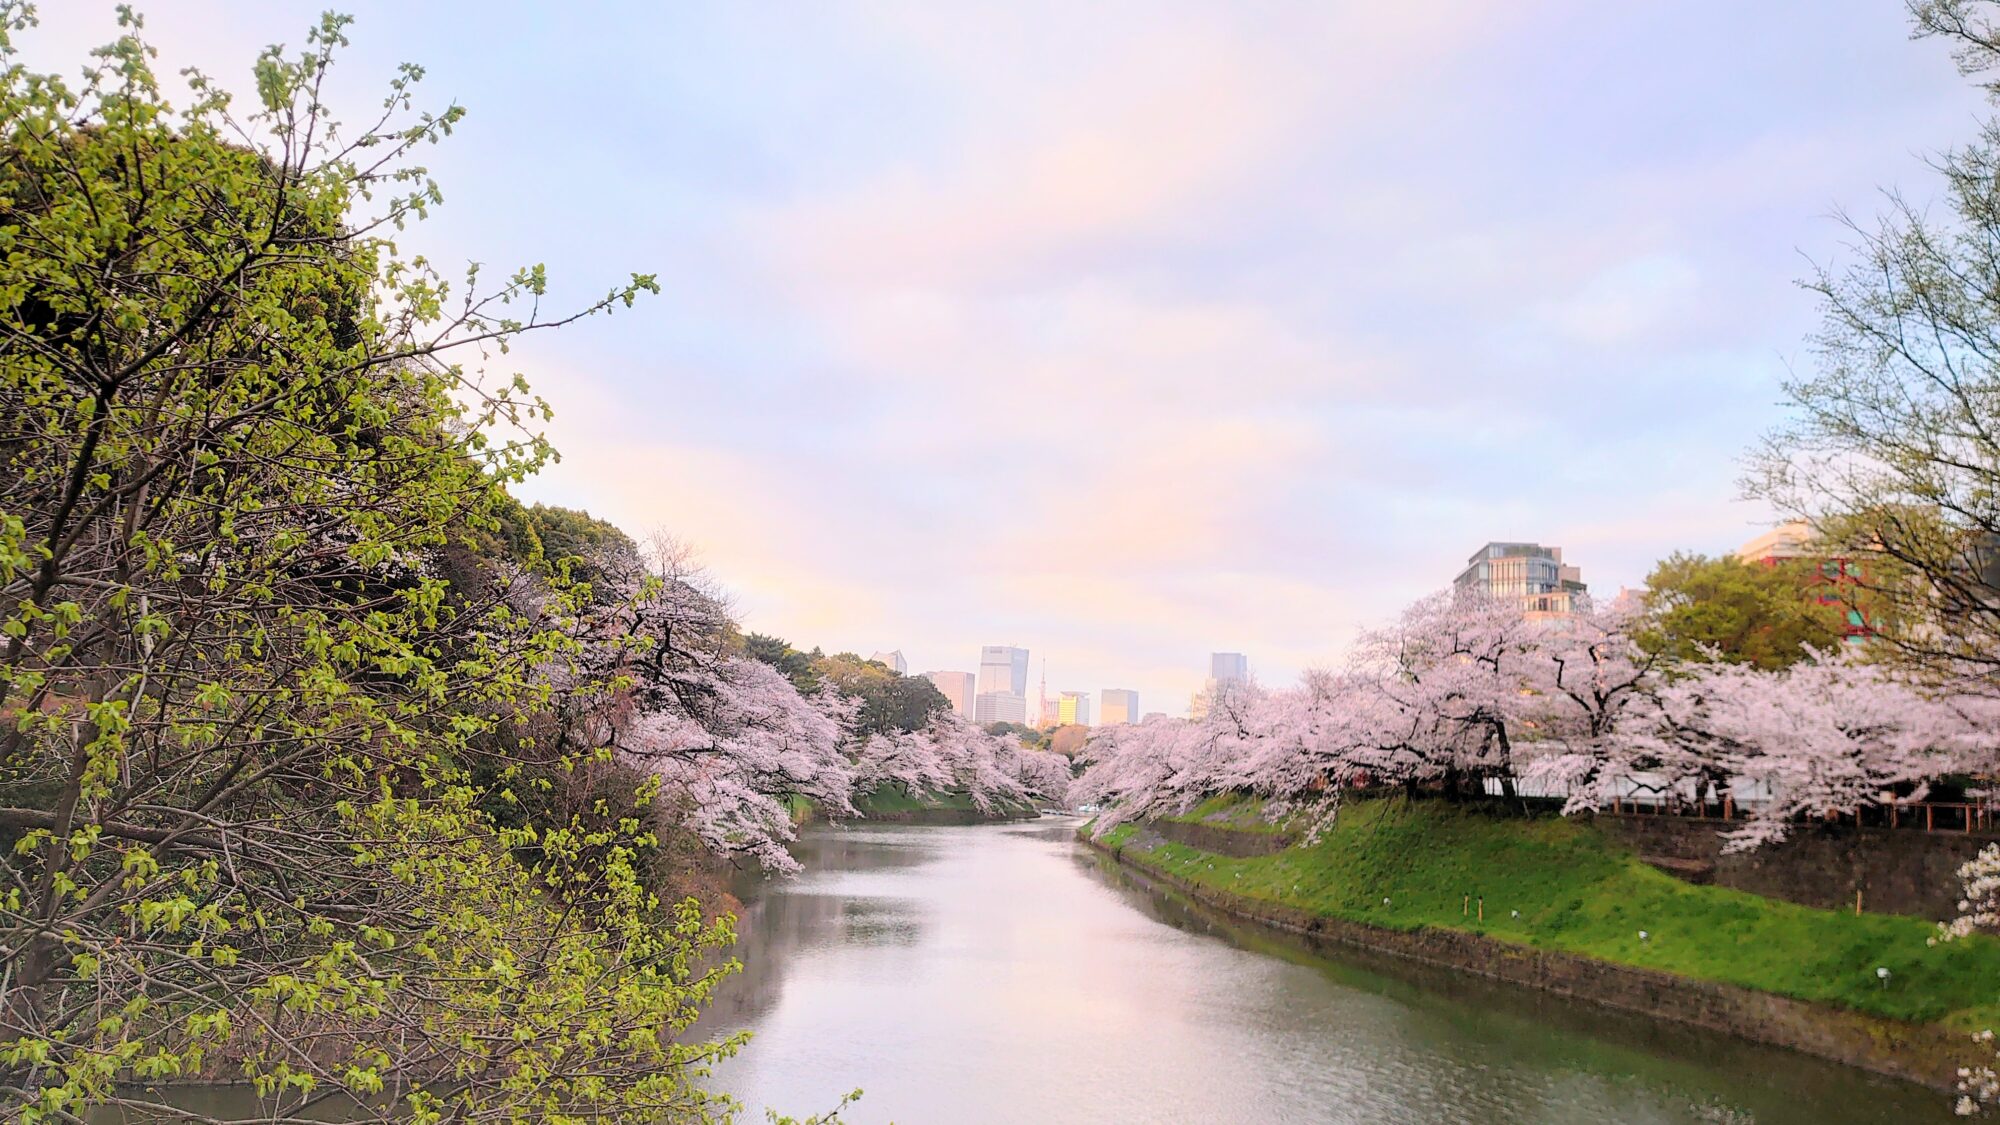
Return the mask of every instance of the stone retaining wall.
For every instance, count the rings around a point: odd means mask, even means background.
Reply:
[[[1660,867],[1688,878],[1823,909],[1853,910],[1858,889],[1864,911],[1911,915],[1934,921],[1955,917],[1961,886],[1956,870],[1996,838],[1991,835],[1923,832],[1912,829],[1856,828],[1851,825],[1802,825],[1785,841],[1748,852],[1724,855],[1722,835],[1729,823],[1674,816],[1598,814],[1594,823],[1608,835],[1643,857],[1677,861]]]
[[[1296,842],[1296,835],[1288,832],[1248,832],[1205,823],[1178,821],[1158,821],[1148,824],[1148,828],[1168,840],[1215,854],[1243,858],[1275,854],[1284,850]]]

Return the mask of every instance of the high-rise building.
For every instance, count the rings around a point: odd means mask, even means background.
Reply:
[[[907,663],[898,649],[885,652],[879,651],[870,656],[870,660],[884,665],[898,675],[907,675]]]
[[[1051,728],[1061,724],[1060,713],[1060,700],[1048,698],[1044,695],[1041,699],[1036,713],[1038,717],[1038,726],[1042,728]]]
[[[1236,686],[1248,684],[1250,679],[1247,658],[1244,654],[1232,652],[1211,653],[1209,674],[1202,689],[1191,696],[1188,713],[1190,718],[1197,720],[1205,718],[1212,702],[1217,695]]]
[[[1021,696],[1025,699],[1028,677],[1029,649],[1010,646],[984,646],[981,651],[981,662],[978,687],[980,693],[1005,692]]]
[[[1009,692],[979,692],[975,698],[975,721],[982,724],[996,722],[1025,723],[1027,718],[1025,696]]]
[[[1576,599],[1588,593],[1577,567],[1563,563],[1561,548],[1522,542],[1488,542],[1469,557],[1466,568],[1453,580],[1455,590],[1517,602],[1531,615],[1564,615],[1574,611]]]
[[[1090,700],[1088,692],[1064,691],[1057,702],[1058,710],[1057,725],[1071,725],[1090,726]]]
[[[1100,721],[1103,725],[1138,722],[1140,718],[1138,692],[1125,689],[1104,689],[1101,694]]]
[[[984,646],[981,651],[981,662],[975,702],[975,720],[982,723],[1000,721],[1025,724],[1028,715],[1026,693],[1028,673],[1029,653],[1028,649],[1011,646]]]
[[[971,719],[974,715],[975,678],[972,673],[957,671],[931,671],[923,674],[951,703],[953,712],[964,718]]]
[[[1211,664],[1209,678],[1212,684],[1248,682],[1249,677],[1247,659],[1244,654],[1232,652],[1211,653]]]

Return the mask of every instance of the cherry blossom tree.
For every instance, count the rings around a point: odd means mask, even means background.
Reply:
[[[1013,752],[1015,756],[1014,773],[1028,798],[1059,808],[1067,807],[1070,803],[1073,778],[1071,763],[1066,756],[1053,751],[1028,748],[1017,744]]]
[[[1532,668],[1539,631],[1514,603],[1447,591],[1413,602],[1390,627],[1363,632],[1356,648],[1355,670],[1370,681],[1374,700],[1359,713],[1368,722],[1354,731],[1357,745],[1368,749],[1377,778],[1409,784],[1436,781],[1452,794],[1494,777],[1511,797],[1514,784],[1513,742],[1534,712]]]
[[[1586,603],[1576,613],[1537,622],[1527,679],[1538,737],[1568,750],[1594,754],[1619,734],[1636,708],[1645,705],[1660,658],[1641,649],[1636,633],[1641,619],[1636,606]]]
[[[1990,932],[2000,928],[2000,845],[1988,845],[1959,869],[1958,874],[1964,886],[1964,897],[1959,903],[1959,917],[1940,925],[1940,931],[1932,942],[1949,942],[1982,930]],[[1972,1116],[2000,1101],[2000,1060],[1994,1064],[1961,1068],[1958,1073],[1956,1112],[1962,1116]],[[1992,1050],[1997,1039],[1989,1028],[1978,1033],[1973,1037],[1984,1049]]]
[[[1196,720],[1162,720],[1099,731],[1087,745],[1079,793],[1106,806],[1103,828],[1131,818],[1181,814],[1211,794],[1234,790],[1266,795],[1273,816],[1309,810],[1318,826],[1337,809],[1341,791],[1359,784],[1441,786],[1448,795],[1491,784],[1511,796],[1517,773],[1567,791],[1569,813],[1593,809],[1643,776],[1657,786],[1717,795],[1734,785],[1751,815],[1731,844],[1744,849],[1780,838],[1800,816],[1897,799],[1939,777],[1991,768],[1994,707],[1986,692],[1949,692],[1907,681],[1851,652],[1816,654],[1786,670],[1716,662],[1665,668],[1634,639],[1642,624],[1627,606],[1584,606],[1574,615],[1533,620],[1505,602],[1438,595],[1415,602],[1390,625],[1363,633],[1347,672],[1310,672],[1296,687],[1232,689],[1209,701]]]
[[[1239,766],[1209,771],[1269,800],[1265,811],[1274,818],[1302,814],[1308,821],[1308,838],[1316,838],[1338,812],[1342,791],[1394,773],[1406,762],[1397,761],[1395,746],[1385,746],[1381,736],[1394,722],[1372,708],[1383,700],[1370,676],[1310,669],[1295,688],[1264,693],[1248,734],[1240,740],[1248,745]],[[1401,739],[1391,738],[1386,741],[1400,746]]]
[[[1568,796],[1566,813],[1596,809],[1609,794],[1622,792],[1634,776],[1666,776],[1677,781],[1686,775],[1700,775],[1706,790],[1719,782],[1719,776],[1676,739],[1647,737],[1669,727],[1659,717],[1657,691],[1662,682],[1660,656],[1647,651],[1638,638],[1648,621],[1635,603],[1584,603],[1575,614],[1538,621],[1524,702],[1532,712],[1526,720],[1532,751],[1523,767],[1523,777]]]
[[[953,774],[941,755],[935,738],[926,731],[890,731],[868,735],[860,741],[850,766],[856,795],[870,793],[886,788],[895,788],[910,796],[945,791],[952,784]]]
[[[855,814],[850,801],[852,778],[841,750],[845,721],[851,714],[849,701],[831,691],[804,697],[781,673],[760,661],[728,656],[703,673],[701,708],[658,708],[641,712],[621,736],[621,754],[662,779],[665,807],[679,811],[687,825],[718,855],[747,854],[767,870],[787,874],[799,869],[784,846],[795,838],[788,798],[807,798],[831,818]]]
[[[557,737],[570,747],[599,751],[660,781],[657,808],[719,855],[748,857],[769,871],[788,873],[798,870],[785,845],[795,838],[790,800],[808,799],[831,818],[852,815],[853,778],[844,749],[857,704],[835,691],[804,694],[780,671],[743,653],[725,599],[680,542],[659,534],[643,548],[612,546],[591,561],[605,594],[579,628],[581,640],[568,665],[550,672],[563,703]]]
[[[854,798],[890,785],[913,795],[963,793],[981,810],[1067,800],[1069,765],[1059,756],[1031,751],[945,712],[914,731],[862,716],[863,694],[824,679],[802,692],[799,677],[751,655],[731,616],[727,600],[681,542],[658,534],[642,548],[614,537],[596,545],[585,569],[602,590],[576,631],[580,640],[566,663],[549,671],[560,719],[549,736],[563,753],[598,752],[659,781],[658,814],[696,835],[715,855],[748,858],[769,872],[792,873],[799,869],[786,848],[795,838],[794,803],[802,799],[831,820],[857,816]],[[524,613],[536,608],[530,596],[521,600]]]
[[[1067,802],[1071,768],[1062,755],[1028,749],[1007,735],[995,735],[951,713],[933,716],[929,726],[908,735],[896,735],[895,746],[874,755],[865,746],[860,761],[889,761],[903,772],[887,778],[908,793],[962,793],[984,814],[1006,805],[1029,805],[1039,800],[1060,805]],[[870,738],[870,747],[884,736]]]
[[[1196,717],[1187,720],[1156,717],[1137,724],[1118,724],[1093,731],[1078,758],[1086,766],[1074,789],[1078,800],[1105,808],[1097,826],[1103,831],[1130,819],[1183,813],[1214,793],[1235,790],[1256,791],[1286,801],[1304,794],[1325,792],[1324,773],[1340,769],[1311,755],[1323,744],[1312,736],[1316,722],[1332,721],[1333,712],[1326,700],[1308,701],[1299,690],[1272,691],[1252,683],[1218,685],[1196,703]]]
[[[1323,790],[1348,779],[1352,771],[1352,742],[1346,735],[1351,704],[1356,702],[1354,684],[1345,677],[1319,670],[1307,672],[1296,689],[1233,692],[1229,700],[1210,709],[1209,714],[1230,717],[1227,739],[1211,734],[1204,739],[1208,753],[1235,754],[1235,760],[1203,766],[1201,772],[1219,783],[1247,788],[1282,799]]]
[[[1308,809],[1316,829],[1337,810],[1340,791],[1359,782],[1414,785],[1441,783],[1454,794],[1491,776],[1512,789],[1514,732],[1527,720],[1536,631],[1514,606],[1489,599],[1439,594],[1414,603],[1391,625],[1363,633],[1348,672],[1313,671],[1296,687],[1269,691],[1256,685],[1230,685],[1205,701],[1195,720],[1160,720],[1099,731],[1087,746],[1080,792],[1108,809],[1101,828],[1136,817],[1180,814],[1215,792],[1242,790],[1274,798],[1267,810],[1277,816]]]
[[[1138,723],[1107,726],[1094,731],[1077,758],[1086,765],[1074,788],[1078,801],[1103,807],[1094,827],[1100,834],[1127,821],[1183,813],[1205,795],[1199,786],[1185,786],[1186,770],[1196,739],[1190,736],[1196,723],[1159,716]]]
[[[1850,652],[1817,655],[1787,669],[1766,672],[1746,665],[1704,664],[1660,688],[1654,726],[1633,733],[1633,743],[1676,751],[1680,760],[1757,793],[1746,827],[1731,834],[1731,848],[1746,849],[1784,838],[1796,817],[1895,801],[1898,787],[1912,788],[1919,799],[1930,781],[1966,769],[1983,739],[1963,701],[1918,687]]]

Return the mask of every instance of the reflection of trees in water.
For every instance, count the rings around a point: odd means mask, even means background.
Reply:
[[[164,1125],[188,1121],[190,1115],[201,1120],[254,1122],[278,1120],[334,1123],[375,1119],[387,1109],[378,1101],[368,1107],[341,1092],[313,1100],[313,1105],[300,1111],[298,1094],[287,1099],[261,1098],[253,1087],[246,1085],[180,1085],[158,1088],[128,1089],[128,1097],[157,1099],[158,1111],[137,1106],[99,1107],[86,1113],[84,1120],[91,1125]]]
[[[842,943],[848,945],[915,947],[921,940],[923,931],[917,912],[899,900],[867,899],[849,899],[839,915]]]
[[[886,828],[878,826],[851,825],[843,827],[822,826],[802,832],[793,850],[811,879],[813,873],[863,872],[910,868],[934,862],[947,850],[938,834],[950,830],[935,828]],[[772,890],[781,891],[786,884],[770,884]]]
[[[799,965],[813,949],[834,946],[873,946],[916,947],[924,937],[919,913],[905,900],[872,896],[862,897],[792,890],[773,885],[760,899],[747,904],[738,924],[739,939],[733,953],[745,968],[718,991],[708,1017],[719,1027],[739,1027],[772,1008],[781,994],[785,975]]]
[[[774,915],[783,916],[784,908],[773,911],[773,902],[778,896],[768,893],[765,897],[746,903],[738,922],[738,942],[732,953],[743,965],[743,970],[719,988],[702,1022],[721,1029],[738,1028],[774,1005],[782,989],[784,971],[797,952],[806,944],[805,935],[792,924],[774,925]],[[805,907],[831,914],[837,912],[837,900],[819,897],[822,905]]]

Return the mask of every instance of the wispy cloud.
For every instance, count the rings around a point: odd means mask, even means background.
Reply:
[[[1048,658],[1052,688],[1138,687],[1147,710],[1183,707],[1211,649],[1243,649],[1268,678],[1338,658],[1354,629],[1445,581],[1487,537],[1561,543],[1595,586],[1615,590],[1673,547],[1720,550],[1747,536],[1760,513],[1734,501],[1735,455],[1772,417],[1776,380],[1812,323],[1811,303],[1791,285],[1804,259],[1837,253],[1834,204],[1869,207],[1874,184],[1923,181],[1914,154],[1962,136],[1977,102],[1931,44],[1908,44],[1895,6],[1857,0],[1818,5],[1495,3],[871,5],[774,11],[718,5],[418,5],[360,2],[347,103],[361,111],[392,62],[413,57],[474,114],[434,161],[450,205],[411,247],[505,263],[542,259],[576,285],[657,269],[667,296],[643,312],[528,345],[517,356],[556,407],[564,462],[534,489],[643,531],[663,526],[700,545],[753,627],[840,649],[902,648],[917,667],[971,668],[981,642],[1021,642]],[[239,79],[263,42],[299,39],[317,4],[189,1],[153,14],[165,61]],[[110,22],[88,5],[54,5],[30,45],[71,69]]]

